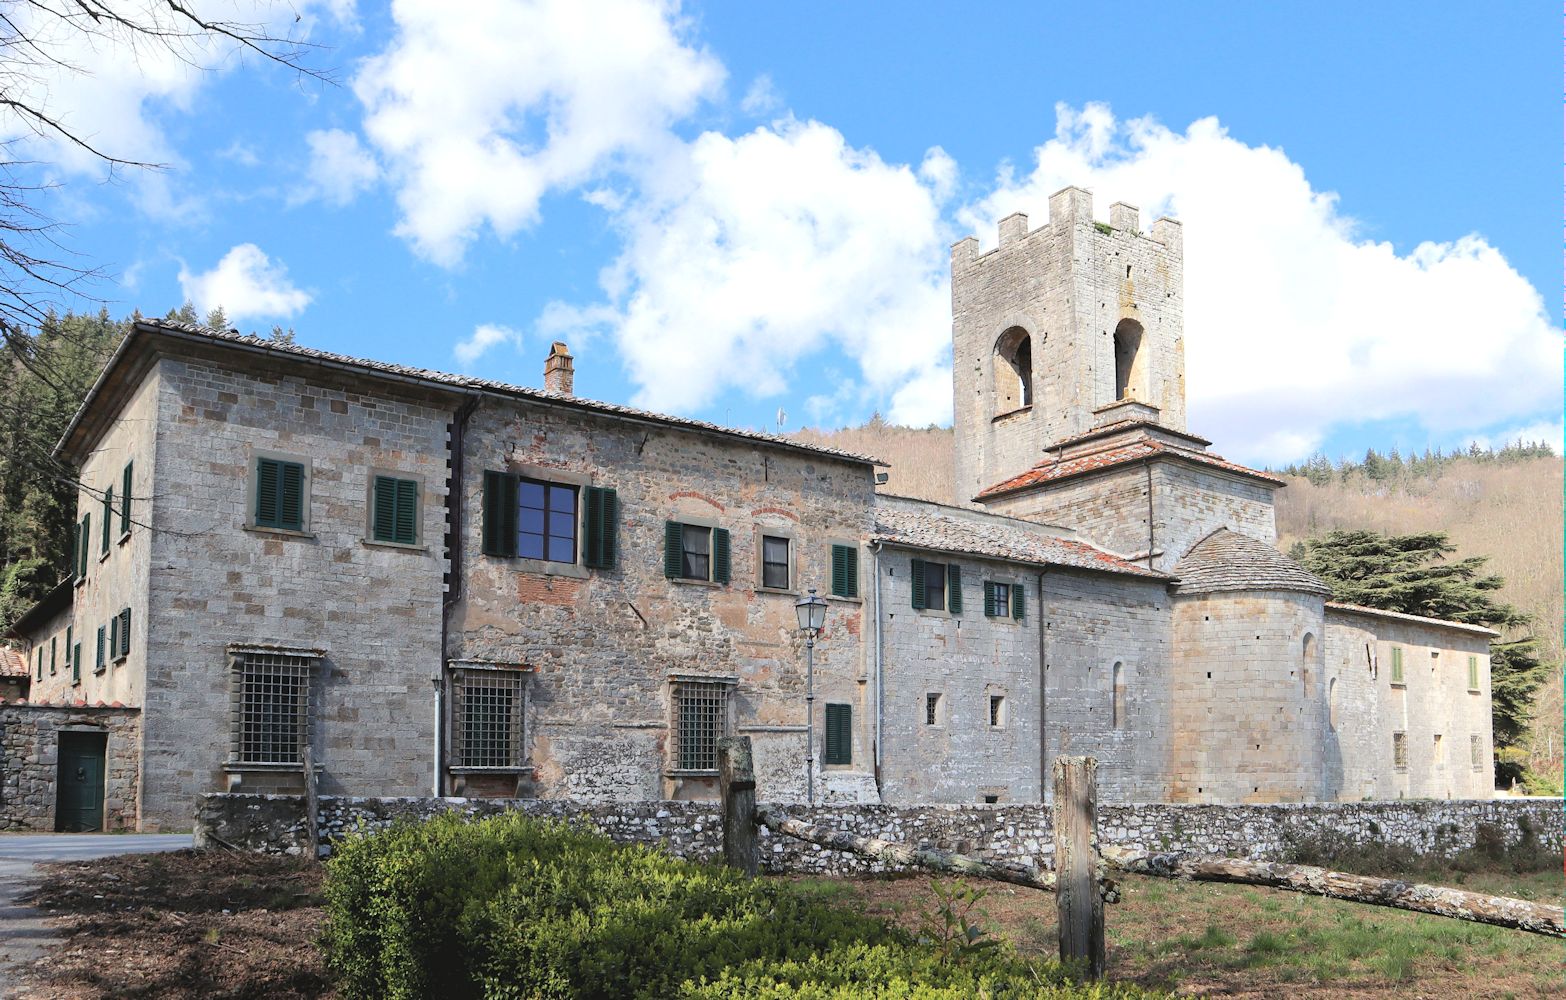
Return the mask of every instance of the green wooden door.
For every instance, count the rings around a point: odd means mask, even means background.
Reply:
[[[62,832],[89,832],[102,830],[105,782],[106,733],[60,732],[58,756],[56,830]]]

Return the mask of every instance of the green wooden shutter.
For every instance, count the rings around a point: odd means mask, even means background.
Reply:
[[[50,675],[53,676],[57,671],[57,663],[58,641],[56,637],[51,637],[50,643],[49,670]]]
[[[665,525],[664,573],[667,578],[678,578],[682,576],[683,562],[683,525],[678,522],[668,521]]]
[[[984,615],[988,617],[995,617],[997,613],[996,591],[999,585],[991,581],[983,581],[984,605]]]
[[[303,491],[304,467],[298,463],[286,462],[279,463],[281,472],[279,514],[280,518],[280,527],[292,530],[303,530]]]
[[[68,625],[66,631],[64,656],[65,654],[65,664],[68,668],[72,666],[73,662],[73,627]]]
[[[81,644],[77,643],[72,647],[71,654],[72,684],[79,684],[81,679]]]
[[[129,462],[124,467],[122,478],[121,509],[120,514],[120,528],[122,536],[131,532],[133,469],[133,463]]]
[[[375,476],[373,491],[372,528],[372,537],[374,541],[390,542],[395,540],[396,533],[395,529],[397,496],[397,481],[391,477]]]
[[[87,578],[88,556],[91,535],[90,526],[90,514],[85,514],[82,519],[80,533],[81,542],[78,548],[78,578],[83,579]]]
[[[825,709],[825,745],[822,763],[829,765],[846,765],[852,763],[852,707],[845,704],[826,704]]]
[[[961,614],[962,610],[961,578],[959,566],[954,563],[947,566],[948,573],[947,590],[948,610],[953,614]]]
[[[831,548],[831,592],[834,596],[847,597],[847,588],[846,547],[833,544]]]
[[[100,554],[105,553],[109,550],[111,540],[113,507],[113,486],[105,490],[103,501],[102,518],[103,522],[100,533]]]
[[[418,483],[414,480],[398,480],[396,486],[396,513],[394,521],[394,533],[396,541],[406,544],[413,544],[417,543],[418,507]]]
[[[119,614],[120,627],[119,632],[119,647],[118,652],[121,657],[127,656],[130,650],[131,612],[130,608],[125,608]]]
[[[40,645],[36,651],[36,674],[38,682],[43,680],[43,671],[42,648]]]
[[[484,474],[483,489],[483,506],[482,547],[484,554],[502,557],[515,557],[517,549],[517,477],[508,473],[487,470]]]
[[[859,555],[858,547],[853,546],[843,546],[845,554],[846,580],[846,597],[855,598],[859,597],[858,577]]]
[[[917,610],[926,608],[927,604],[925,578],[925,563],[918,559],[912,559],[910,568],[911,580],[911,603],[913,608]]]
[[[1025,615],[1025,589],[1023,584],[1014,584],[1011,589],[1012,603],[1012,614],[1014,619],[1020,621],[1024,619]]]
[[[79,552],[82,542],[80,525],[76,523],[73,527],[71,554],[71,569],[73,580],[80,580],[79,561]]]
[[[279,526],[279,463],[269,459],[262,458],[257,460],[255,522],[257,526],[274,527]]]
[[[730,582],[730,541],[728,529],[714,528],[712,532],[712,579],[716,582],[726,584]]]
[[[1468,688],[1471,690],[1479,690],[1479,677],[1478,660],[1477,656],[1471,655],[1468,658]]]
[[[1403,680],[1403,670],[1402,647],[1393,647],[1392,652],[1392,670],[1391,681],[1395,683],[1401,683]]]
[[[96,648],[95,671],[100,672],[104,669],[105,659],[106,630],[104,626],[99,626],[96,635]]]
[[[618,516],[616,489],[588,486],[586,493],[586,543],[584,547],[584,562],[588,567],[609,569],[615,566]]]
[[[109,654],[111,659],[117,658],[117,652],[120,643],[119,638],[119,629],[120,619],[117,614],[111,618],[110,624],[109,643]]]

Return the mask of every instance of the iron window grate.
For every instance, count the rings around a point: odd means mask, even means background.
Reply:
[[[267,653],[239,654],[240,722],[238,760],[242,763],[269,764],[295,764],[301,761],[303,747],[309,743],[311,677],[314,658],[305,656]]]
[[[457,677],[458,752],[456,757],[461,767],[489,767],[518,768],[522,763],[525,675],[516,671],[494,670],[460,671]]]
[[[680,681],[675,684],[673,695],[674,724],[671,735],[671,758],[679,771],[717,771],[717,742],[726,732],[731,685],[723,682]]]
[[[1408,759],[1407,736],[1405,732],[1393,732],[1393,765],[1395,770],[1405,772],[1408,768]]]

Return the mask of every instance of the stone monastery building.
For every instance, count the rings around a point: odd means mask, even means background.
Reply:
[[[1330,603],[1325,585],[1275,549],[1274,477],[1224,460],[1186,428],[1181,224],[1165,217],[1142,232],[1136,208],[1118,203],[1095,222],[1090,193],[1070,187],[1051,197],[1046,225],[1010,215],[988,253],[969,237],[951,251],[958,507],[878,493],[875,460],[792,440],[576,398],[565,345],[549,354],[542,390],[376,362],[169,322],[139,322],[109,362],[56,451],[81,471],[75,574],[16,626],[37,716],[4,705],[13,730],[29,724],[57,797],[29,823],[152,830],[189,827],[197,792],[300,790],[308,746],[323,794],[533,796],[592,802],[715,797],[715,741],[726,733],[752,736],[762,799],[803,801],[813,758],[817,800],[904,804],[1039,801],[1056,753],[1096,755],[1104,801],[1285,802],[1412,797],[1488,797],[1493,787],[1488,629]],[[812,587],[827,598],[827,622],[814,647],[814,746],[807,745],[805,648],[793,605]]]

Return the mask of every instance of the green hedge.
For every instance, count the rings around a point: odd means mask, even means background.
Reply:
[[[1072,987],[1053,964],[1032,963],[1005,949],[989,948],[947,960],[894,926],[833,904],[802,885],[766,879],[748,880],[727,869],[681,861],[652,848],[616,845],[595,831],[510,814],[472,823],[449,815],[340,842],[327,869],[325,950],[341,991],[349,998],[671,998],[793,997],[890,1000],[908,998],[1142,996],[1132,989]]]

